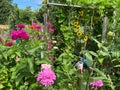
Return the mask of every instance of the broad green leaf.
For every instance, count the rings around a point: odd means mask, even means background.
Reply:
[[[120,67],[120,65],[116,65],[113,67]]]
[[[20,90],[25,90],[25,85],[21,85],[20,88]]]
[[[3,90],[4,86],[1,82],[0,85],[0,89]]]
[[[91,56],[87,51],[85,55],[86,56],[87,64],[90,68],[93,64],[92,54]]]
[[[16,77],[15,81],[17,82],[15,82],[16,86],[18,86],[20,82],[24,76],[24,74],[23,76],[21,72],[21,74],[19,73]]]
[[[107,79],[106,74],[105,76],[104,72],[101,71],[97,68],[90,68],[92,69],[100,75]]]
[[[36,90],[38,88],[39,84],[38,83],[34,83],[30,85],[32,86],[29,87],[29,90]]]
[[[93,52],[94,51],[89,51],[90,54],[96,57],[98,57],[97,53]]]
[[[33,75],[34,72],[34,60],[29,58],[27,59],[30,71]]]
[[[94,81],[106,79],[107,78],[105,78],[101,76],[97,77],[90,77],[91,80],[89,81]]]
[[[105,58],[98,58],[99,63],[102,64],[104,59]]]

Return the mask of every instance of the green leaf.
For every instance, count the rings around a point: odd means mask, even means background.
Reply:
[[[31,54],[32,54],[38,49],[41,47],[39,46],[36,47],[27,51]]]
[[[21,85],[20,88],[20,90],[25,90],[25,85]]]
[[[87,64],[90,68],[91,67],[93,63],[92,55],[90,55],[87,51],[85,55],[86,56]]]
[[[106,79],[107,79],[106,74],[105,76],[104,72],[100,71],[98,68],[90,68],[92,69],[100,75],[104,77]]]
[[[113,67],[120,67],[120,65],[116,65]]]
[[[27,59],[29,67],[31,73],[34,74],[34,60],[29,58]]]
[[[2,90],[4,87],[2,83],[0,83],[0,89]]]
[[[93,52],[94,51],[89,51],[90,54],[96,57],[98,57],[97,53]]]
[[[33,83],[29,88],[29,90],[37,90],[37,89],[39,85],[38,83]]]
[[[17,82],[15,82],[16,86],[18,86],[20,82],[24,76],[25,75],[23,75],[19,73],[16,77],[15,81]]]
[[[107,78],[105,78],[101,76],[97,77],[90,77],[91,81],[94,81],[106,79]]]
[[[104,59],[105,58],[98,58],[99,63],[102,64]]]

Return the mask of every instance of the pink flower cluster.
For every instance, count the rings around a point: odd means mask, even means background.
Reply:
[[[51,27],[52,25],[52,23],[51,22],[47,22],[47,26]]]
[[[56,79],[56,75],[55,74],[51,69],[47,68],[39,72],[37,79],[38,82],[45,86],[52,86],[50,85],[54,84],[54,82]]]
[[[42,26],[38,25],[34,22],[33,21],[32,25],[35,29],[40,30],[42,29]]]
[[[50,27],[52,27],[52,23],[51,22],[47,22],[47,26],[49,27],[49,31],[50,33],[54,33],[54,29],[52,28]]]
[[[103,86],[103,81],[101,80],[97,80],[99,81],[91,82],[90,81],[90,85],[91,85],[96,88],[94,89],[97,90],[97,88]]]
[[[18,24],[17,27],[18,28],[20,29],[25,28],[25,25],[23,24]]]
[[[12,40],[20,39],[25,40],[29,39],[29,34],[23,30],[14,30],[12,31],[10,37],[11,35]]]

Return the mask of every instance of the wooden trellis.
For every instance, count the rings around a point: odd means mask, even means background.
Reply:
[[[46,4],[42,4],[42,5],[47,6],[47,12],[48,13],[44,14],[44,23],[45,25],[48,20],[49,12],[49,7],[51,6],[64,7],[78,8],[86,8],[95,10],[99,8],[91,6],[87,6],[73,5],[64,4],[52,3],[48,1],[50,0],[47,0]],[[106,17],[103,18],[103,23],[101,27],[102,27],[102,40],[105,40],[106,38],[107,26],[108,18]],[[70,12],[69,15],[70,17]],[[69,23],[68,25],[70,26]],[[40,4],[39,3],[39,5],[40,5]],[[69,21],[70,21],[70,20],[69,19]]]

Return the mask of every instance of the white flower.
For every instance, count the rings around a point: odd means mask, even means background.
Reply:
[[[53,43],[57,43],[57,41],[53,41]]]
[[[59,48],[55,46],[52,48],[57,49]]]

